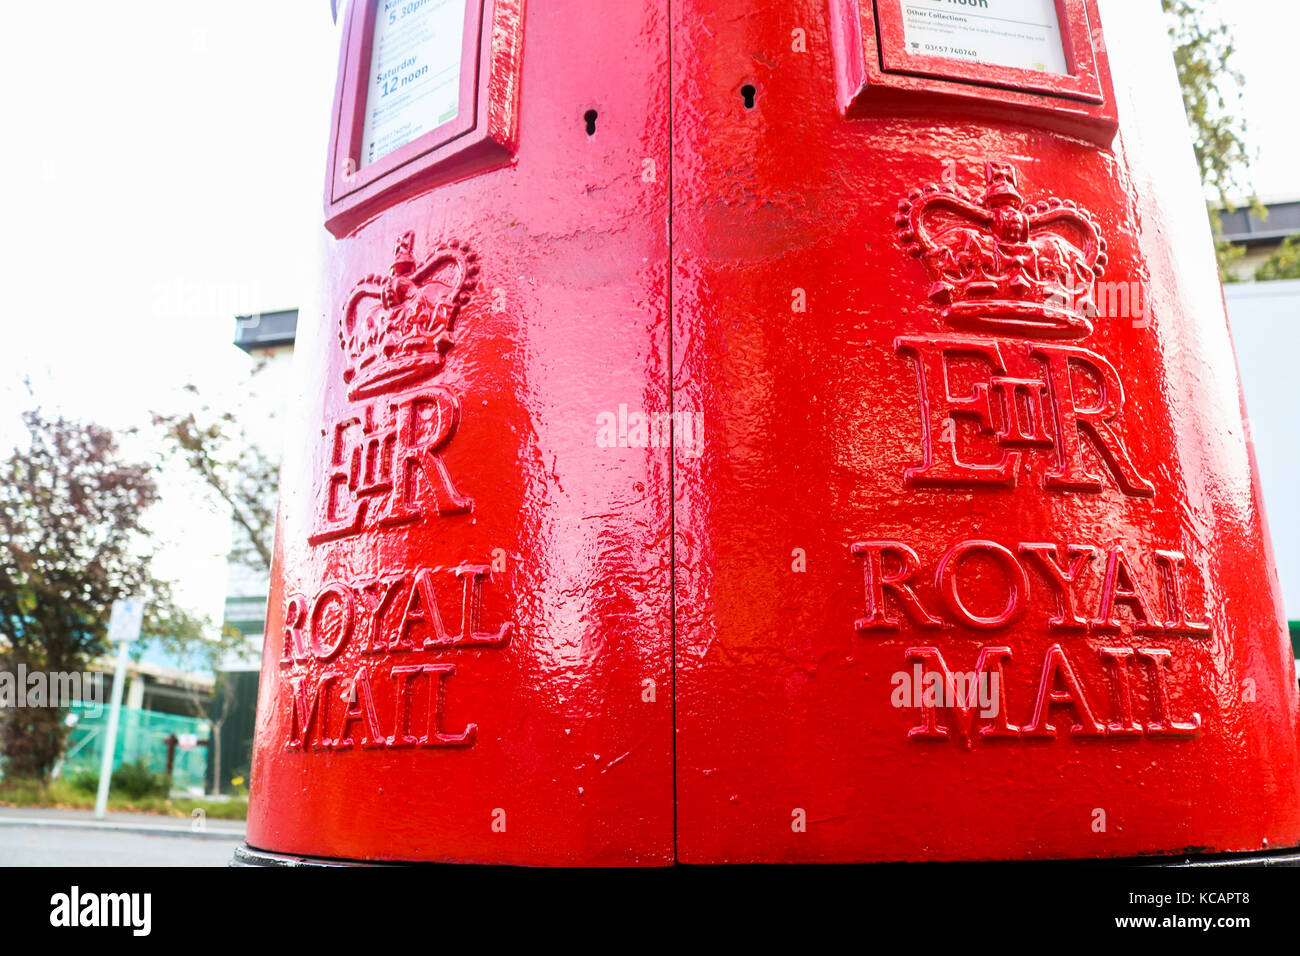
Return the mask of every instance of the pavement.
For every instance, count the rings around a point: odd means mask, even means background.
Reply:
[[[94,819],[93,811],[0,807],[0,866],[74,866],[78,867],[169,866],[228,866],[236,847],[244,840],[244,821],[204,820],[110,811],[103,820]]]

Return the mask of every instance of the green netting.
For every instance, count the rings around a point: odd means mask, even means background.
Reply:
[[[151,770],[160,773],[166,770],[167,738],[174,733],[178,739],[190,734],[200,742],[210,739],[210,726],[208,721],[123,706],[120,713],[113,768],[142,759]],[[96,706],[76,703],[67,710],[78,719],[69,734],[60,774],[65,777],[83,771],[98,773],[106,734],[109,708],[103,704]],[[199,746],[187,750],[177,746],[173,765],[172,784],[174,790],[201,792],[205,786],[208,748]]]

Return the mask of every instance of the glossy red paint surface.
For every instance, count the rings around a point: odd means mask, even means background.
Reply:
[[[1120,856],[1198,848],[1243,851],[1300,840],[1295,687],[1214,266],[1155,4],[1103,3],[1101,14],[1117,94],[1121,134],[1111,150],[1022,122],[899,116],[845,120],[836,112],[831,43],[816,3],[764,8],[702,0],[674,3],[674,375],[676,404],[702,413],[708,435],[702,457],[676,461],[678,858],[686,862],[989,859]],[[936,227],[918,238],[900,204],[929,203],[912,191],[952,183],[981,204],[989,160],[1013,165],[1026,202],[1057,196],[1090,211],[1107,253],[1097,297],[1120,282],[1149,308],[1146,317],[1096,316],[1092,330],[1030,332],[957,323],[965,279],[955,280],[953,320],[930,294],[937,279],[909,250],[935,242]],[[1113,367],[1114,434],[1133,460],[1128,490],[1088,433],[1044,417],[1047,442],[997,443],[993,431],[1010,430],[987,352],[997,342],[1011,378],[1047,382],[1046,348],[1088,350],[1068,360],[1080,410],[1095,405],[1105,362]],[[893,706],[892,695],[916,672],[974,672],[982,650],[989,670],[1001,663],[1001,718],[978,719],[967,749],[957,711],[935,708],[941,740],[908,732],[930,724],[925,706]],[[1157,550],[1186,554],[1180,599],[1192,620],[1209,620],[1210,635],[1136,627],[1132,602],[1101,614],[1109,553],[1118,546],[1133,567],[1151,619],[1167,620]],[[982,383],[993,414],[982,424],[968,401],[946,436],[931,375],[933,468],[926,474],[918,364],[943,337],[966,340],[949,367],[954,410]],[[914,592],[934,627],[888,587],[872,620],[871,542],[892,542],[915,551]],[[1079,626],[1052,626],[1057,594],[1034,548],[1055,547],[1062,563],[1071,544],[1098,549],[1076,579]],[[1049,483],[1063,438],[1076,434],[1095,491]],[[1080,686],[1092,718],[1050,700],[1042,722],[1034,721],[1046,660],[1053,694]],[[897,578],[907,557],[895,547],[875,576]],[[791,29],[808,28],[808,54],[791,51]],[[948,466],[953,446],[986,474]],[[755,109],[745,110],[737,88],[756,85]],[[1030,432],[1023,391],[1016,395],[1024,432]]]
[[[668,159],[665,19],[655,5],[549,2],[527,5],[525,31],[531,46],[519,76],[519,145],[511,163],[397,202],[327,247],[319,300],[300,333],[303,402],[284,466],[281,518],[261,691],[248,842],[256,847],[331,857],[529,863],[668,863],[673,857],[669,449],[597,445],[597,414],[668,405]],[[357,619],[337,655],[318,660],[305,633],[306,661],[281,663],[284,627],[331,585],[353,588]],[[428,348],[411,378],[365,383],[374,368],[403,366],[402,351],[353,374],[339,331],[354,295],[357,322],[431,323],[425,334],[393,332],[367,354],[420,339]],[[357,681],[360,718],[349,727],[353,747],[323,746],[318,725],[293,749],[293,680],[311,692],[331,672],[325,739],[342,738],[348,679]],[[346,598],[327,597],[321,605],[322,653],[346,630]],[[455,247],[398,282],[391,274],[395,243],[409,230],[414,262]],[[463,621],[465,566],[485,568],[477,627]],[[387,406],[424,396],[420,425],[407,432],[400,416],[390,445]],[[452,346],[436,344],[463,274],[458,255],[475,271],[451,324]],[[447,641],[438,634],[423,598],[410,605],[417,573],[426,569]],[[400,465],[410,448],[440,457],[461,504],[442,486],[428,457],[408,473]],[[359,534],[321,515],[333,487],[336,518],[349,518],[360,500],[370,501]],[[351,453],[371,437],[380,463],[352,481]],[[368,625],[392,581],[398,589],[384,611],[375,652]],[[358,671],[367,667],[378,733],[370,733]],[[396,472],[411,482],[410,500],[376,486]],[[445,691],[442,720],[431,729],[429,694],[439,682]],[[427,735],[429,745],[390,746],[386,738]],[[402,689],[409,688],[409,731],[399,731]],[[400,671],[393,669],[451,665],[455,674]],[[473,648],[455,643],[467,633],[492,635]],[[617,50],[617,70],[602,58],[574,53]],[[335,429],[344,425],[341,462],[333,459]],[[587,134],[583,113],[598,110],[596,135]],[[653,182],[642,178],[646,159],[658,164]],[[473,740],[454,742],[472,724]]]
[[[1078,101],[1025,103],[988,86],[980,109],[923,111],[853,93],[855,49],[824,3],[703,0],[611,5],[531,3],[523,13],[517,149],[507,164],[402,197],[329,247],[315,323],[304,321],[304,407],[286,464],[270,620],[261,694],[248,843],[265,850],[345,858],[567,863],[1028,859],[1267,849],[1300,843],[1296,685],[1213,255],[1157,7],[1101,1],[1088,27],[1114,92],[1078,138]],[[635,415],[672,410],[677,446],[637,429]],[[329,673],[325,727],[303,728],[315,689]],[[1119,135],[1098,146],[1108,115]]]

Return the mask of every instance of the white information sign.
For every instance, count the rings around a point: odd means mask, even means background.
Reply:
[[[107,635],[109,643],[130,642],[135,641],[139,637],[143,621],[144,603],[138,599],[127,598],[113,601]]]
[[[1065,56],[1055,0],[901,0],[907,51],[912,54],[947,58],[1022,69],[1064,74],[1069,72]]]
[[[361,148],[361,165],[372,163],[458,115],[462,49],[467,0],[380,0],[375,22]]]

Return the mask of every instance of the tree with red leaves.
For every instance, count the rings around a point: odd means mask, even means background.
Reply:
[[[144,636],[165,636],[169,642],[203,640],[203,624],[175,604],[168,584],[153,577],[150,533],[141,520],[160,495],[153,466],[125,460],[113,432],[98,425],[80,423],[36,409],[23,413],[28,440],[0,463],[0,665],[12,674],[23,664],[28,672],[69,673],[83,671],[91,659],[107,650],[105,636],[108,613],[115,598],[137,596],[148,602]],[[62,752],[67,732],[60,707],[0,705],[0,740],[9,777],[45,781]]]

